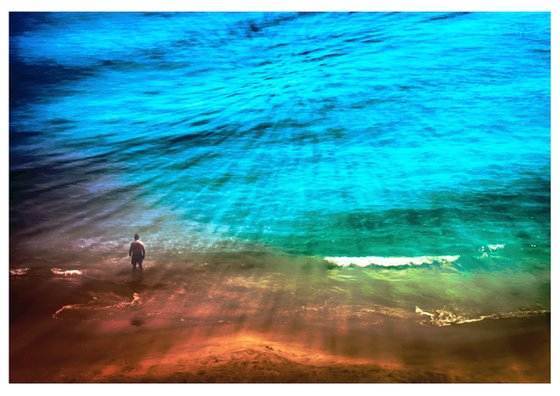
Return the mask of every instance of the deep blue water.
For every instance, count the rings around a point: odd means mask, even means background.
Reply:
[[[154,256],[184,258],[197,253],[269,252],[296,257],[369,257],[366,279],[387,280],[398,274],[418,283],[431,282],[434,268],[445,273],[430,290],[446,290],[437,297],[448,302],[464,293],[482,304],[498,295],[508,301],[503,309],[550,309],[550,15],[546,13],[79,13],[10,14],[10,222],[12,266],[23,266],[29,256],[65,257],[69,254],[116,255],[138,230]],[[380,257],[405,265],[379,271]],[[406,265],[421,256],[425,266]],[[447,261],[433,256],[459,256]],[[342,269],[332,268],[331,277]]]

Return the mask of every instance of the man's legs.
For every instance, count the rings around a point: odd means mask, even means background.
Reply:
[[[132,261],[133,270],[136,270],[136,266],[138,263],[139,269],[139,270],[143,270],[142,264],[143,260],[143,258],[134,257],[133,256]]]

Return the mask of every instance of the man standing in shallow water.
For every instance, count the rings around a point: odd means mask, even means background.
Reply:
[[[139,239],[139,235],[136,233],[134,236],[134,241],[130,244],[129,255],[132,259],[132,266],[135,271],[137,263],[139,267],[139,270],[143,270],[142,263],[145,257],[145,251],[144,244]]]

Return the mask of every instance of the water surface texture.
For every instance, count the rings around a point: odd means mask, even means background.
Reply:
[[[268,282],[286,292],[284,301],[298,299],[286,312],[305,306],[319,309],[334,296],[341,297],[349,313],[372,311],[438,326],[483,320],[547,314],[550,308],[550,15],[546,13],[16,13],[10,15],[10,241],[12,278],[76,269],[94,277],[105,277],[108,269],[127,268],[128,242],[138,231],[148,250],[147,266],[220,273],[228,268],[253,292]],[[258,295],[240,293],[231,299],[258,305]],[[256,268],[248,286],[241,268]]]

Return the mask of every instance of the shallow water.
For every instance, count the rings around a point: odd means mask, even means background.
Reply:
[[[371,313],[413,319],[419,323],[439,326],[547,313],[550,308],[550,19],[547,13],[181,13],[177,14],[109,13],[10,14],[10,266],[12,282],[34,276],[84,284],[80,297],[51,308],[53,316],[75,315],[80,310],[105,313],[133,302],[134,294],[154,305],[145,312],[167,312],[173,320],[180,320],[190,309],[172,304],[187,284],[200,305],[214,292],[214,308],[222,315],[228,301],[237,301],[232,321],[250,321],[251,313],[264,309],[293,324],[304,310],[307,320],[362,320]],[[128,242],[137,231],[148,248],[145,276],[153,273],[150,288],[121,290],[128,281],[119,271],[128,268]],[[114,278],[120,292],[92,286],[92,282]],[[255,314],[259,325],[275,323]],[[199,286],[190,278],[193,273],[202,278]],[[337,308],[326,314],[329,302]]]

